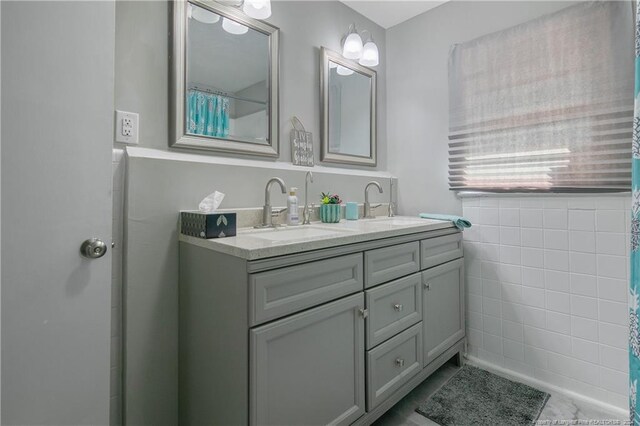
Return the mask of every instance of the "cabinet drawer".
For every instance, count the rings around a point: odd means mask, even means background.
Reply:
[[[366,303],[369,313],[366,323],[367,349],[370,349],[422,320],[422,296],[421,273],[411,275],[366,291]]]
[[[423,240],[420,242],[421,248],[421,266],[423,270],[462,257],[463,253],[462,244],[462,235],[459,231],[458,233],[450,235]]]
[[[368,288],[380,284],[411,274],[420,270],[419,247],[419,242],[414,242],[392,246],[365,252],[365,287]]]
[[[412,327],[374,349],[367,352],[367,406],[368,412],[378,405],[399,388],[406,383],[422,369],[422,323],[420,322]]]
[[[250,321],[252,326],[296,312],[359,291],[363,290],[363,261],[361,252],[355,254],[314,262],[250,275]]]

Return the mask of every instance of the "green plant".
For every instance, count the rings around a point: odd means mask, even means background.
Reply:
[[[321,204],[341,204],[342,200],[340,199],[339,195],[335,194],[332,195],[328,193],[321,193]]]

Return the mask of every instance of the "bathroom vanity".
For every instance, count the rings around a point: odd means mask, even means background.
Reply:
[[[369,424],[396,403],[440,366],[455,355],[460,363],[465,334],[462,234],[448,222],[396,217],[263,230],[239,230],[237,237],[209,240],[180,235],[180,424],[286,425],[315,424]]]

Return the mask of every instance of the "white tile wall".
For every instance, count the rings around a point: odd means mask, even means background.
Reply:
[[[122,250],[123,244],[123,218],[125,166],[124,153],[123,149],[113,149],[112,161],[113,173],[113,231],[112,240],[115,244],[112,250],[112,299],[111,334],[111,374],[110,425],[122,425],[122,371],[123,367],[122,352],[122,268],[123,254]]]
[[[630,196],[626,195],[592,196],[517,197],[463,198],[463,214],[472,221],[474,227],[464,233],[467,293],[467,324],[470,355],[566,389],[624,408],[627,404],[627,348],[628,320],[627,316]]]

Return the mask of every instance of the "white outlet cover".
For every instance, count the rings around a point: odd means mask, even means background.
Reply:
[[[139,126],[139,114],[135,113],[116,110],[115,131],[115,141],[118,142],[128,144],[138,144]],[[125,122],[131,122],[130,126],[125,125]]]

